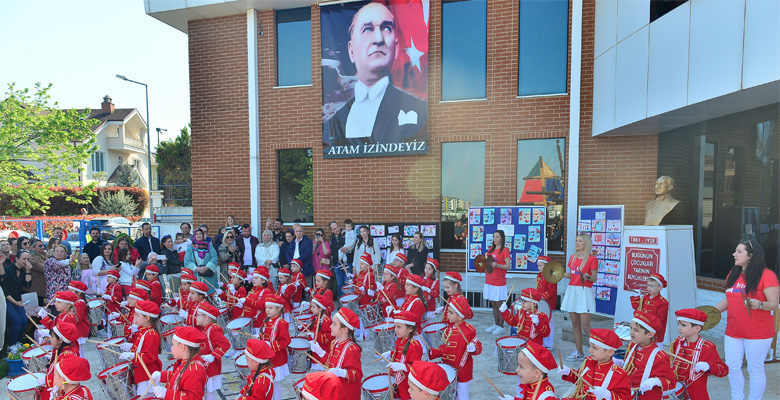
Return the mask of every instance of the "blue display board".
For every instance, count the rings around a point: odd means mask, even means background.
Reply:
[[[468,271],[474,271],[474,260],[477,255],[486,253],[492,244],[494,231],[503,230],[505,234],[505,247],[510,250],[512,262],[509,272],[530,273],[538,273],[537,260],[539,256],[546,255],[546,211],[544,206],[512,206],[510,207],[469,207],[468,242]]]
[[[597,280],[594,284],[593,288],[596,301],[596,313],[614,316],[617,296],[621,259],[620,242],[622,238],[624,215],[624,205],[609,205],[607,206],[579,206],[578,224],[577,233],[586,233],[590,235],[593,242],[593,255],[598,259],[598,271]]]

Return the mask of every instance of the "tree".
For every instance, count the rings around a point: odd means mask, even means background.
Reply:
[[[139,187],[139,176],[136,170],[133,166],[126,164],[121,164],[118,169],[115,182],[117,186],[122,187]]]
[[[165,141],[160,143],[157,148],[156,158],[158,165],[158,178],[160,185],[185,185],[180,187],[169,187],[165,194],[166,198],[185,199],[182,203],[175,203],[178,205],[191,205],[192,192],[190,184],[191,180],[191,146],[190,131],[191,127],[189,124],[180,130],[180,134],[172,140]]]
[[[28,215],[33,211],[46,211],[49,206],[49,199],[56,194],[48,188],[55,186],[80,186],[78,170],[89,158],[95,150],[96,133],[90,129],[96,121],[88,119],[89,110],[80,111],[75,109],[66,110],[58,109],[58,103],[49,104],[51,84],[47,86],[36,83],[34,93],[28,88],[17,90],[15,84],[10,83],[5,98],[0,103],[0,194],[8,195],[11,199],[10,214],[15,216]],[[68,200],[83,204],[89,203],[94,193],[94,183],[84,187],[73,196],[68,196]]]

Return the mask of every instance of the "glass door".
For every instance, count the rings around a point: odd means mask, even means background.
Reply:
[[[707,141],[706,135],[701,135],[694,138],[694,159],[695,192],[693,208],[696,212],[694,223],[694,237],[697,275],[712,276],[714,272],[715,217],[716,169],[716,144]]]

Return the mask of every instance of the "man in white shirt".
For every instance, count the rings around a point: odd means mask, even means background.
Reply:
[[[236,241],[236,245],[240,251],[242,262],[242,268],[246,271],[250,268],[256,267],[257,263],[254,254],[259,241],[257,237],[251,235],[251,226],[248,224],[242,224],[241,234]]]

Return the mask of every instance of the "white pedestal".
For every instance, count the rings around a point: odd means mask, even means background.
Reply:
[[[692,225],[674,225],[672,226],[625,226],[621,242],[621,260],[619,280],[618,300],[616,305],[615,322],[632,320],[633,312],[629,298],[638,294],[626,289],[626,285],[637,287],[637,283],[645,280],[650,273],[658,272],[667,280],[668,286],[661,293],[670,303],[664,344],[668,345],[673,338],[677,336],[675,311],[696,306],[696,280]]]

